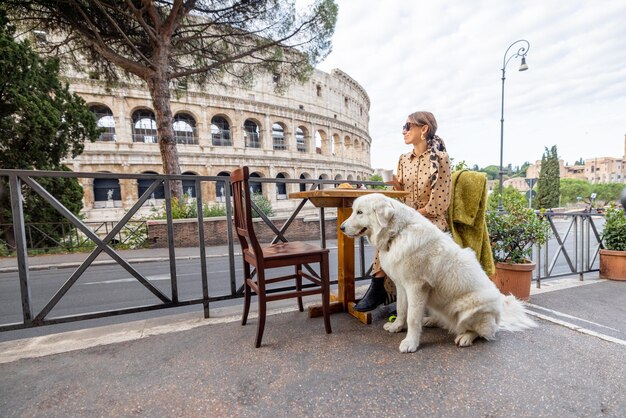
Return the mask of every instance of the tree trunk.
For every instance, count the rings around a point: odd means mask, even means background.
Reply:
[[[157,73],[153,77],[146,79],[152,99],[155,111],[160,150],[164,174],[181,174],[179,161],[173,127],[173,117],[170,104],[170,100],[169,79],[162,73]],[[175,181],[170,183],[170,189],[173,197],[183,198],[182,181]]]

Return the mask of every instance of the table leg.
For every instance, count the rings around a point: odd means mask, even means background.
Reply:
[[[355,304],[354,245],[354,239],[343,234],[339,229],[342,223],[351,215],[352,211],[351,207],[337,207],[337,232],[338,254],[338,295],[331,295],[331,312],[336,312],[337,309],[341,309],[353,316],[363,323],[367,324],[371,324],[372,320],[370,312],[358,312],[353,309]],[[309,307],[309,317],[321,316],[321,311],[319,306]]]

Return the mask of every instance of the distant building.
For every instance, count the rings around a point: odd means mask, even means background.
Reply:
[[[617,157],[599,157],[589,158],[584,160],[584,165],[575,165],[569,166],[564,164],[563,160],[559,160],[560,166],[560,178],[566,178],[583,179],[593,183],[626,183],[626,134],[624,137],[624,154],[621,158]],[[538,178],[541,168],[541,161],[536,161],[536,163],[530,166],[527,171],[527,178]]]

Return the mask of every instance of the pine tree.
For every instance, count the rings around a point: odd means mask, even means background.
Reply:
[[[100,133],[95,119],[82,98],[70,92],[68,87],[58,79],[59,63],[57,59],[43,59],[35,53],[28,42],[16,42],[13,38],[15,30],[7,21],[4,10],[0,7],[0,168],[28,170],[68,170],[60,163],[63,158],[80,155],[86,140],[95,140]],[[76,179],[38,179],[39,183],[71,211],[77,214],[82,208],[82,188]],[[56,222],[64,218],[28,187],[23,188],[25,222]],[[14,245],[13,236],[10,197],[7,177],[0,177],[0,232],[0,236],[10,247]],[[32,240],[55,239],[55,232],[42,226],[38,229],[43,238],[32,236]]]
[[[545,209],[559,206],[560,182],[560,168],[556,144],[549,151],[546,146],[545,152],[542,156],[541,164],[541,168],[537,185],[537,196],[534,202],[535,208],[543,208]]]

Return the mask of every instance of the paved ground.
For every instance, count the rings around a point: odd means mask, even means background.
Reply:
[[[268,320],[262,348],[253,349],[256,318],[243,328],[238,322],[240,310],[213,311],[214,317],[205,321],[196,313],[0,343],[0,409],[2,417],[25,416],[237,416],[432,416],[553,417],[626,416],[626,330],[625,319],[626,283],[586,279],[569,278],[542,283],[542,290],[533,289],[531,310],[541,316],[536,329],[520,333],[502,333],[495,342],[480,341],[470,349],[455,348],[453,337],[438,329],[425,329],[420,350],[413,354],[399,354],[397,347],[404,335],[383,332],[384,314],[371,326],[363,325],[343,313],[332,316],[333,334],[325,335],[321,318],[310,319],[283,304]]]

